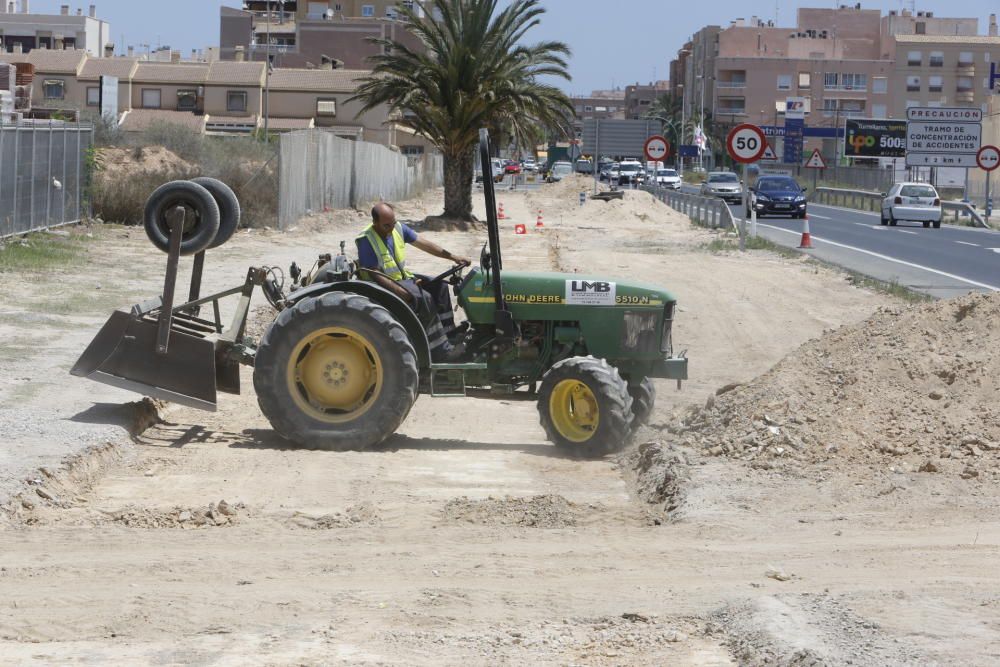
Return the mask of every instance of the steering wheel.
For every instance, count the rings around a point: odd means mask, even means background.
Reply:
[[[485,272],[489,271],[491,267],[491,256],[488,248],[488,244],[484,243],[481,251],[480,260],[480,265],[481,269]]]
[[[465,263],[458,263],[449,269],[427,281],[429,283],[433,283],[446,280],[459,273],[469,265]]]

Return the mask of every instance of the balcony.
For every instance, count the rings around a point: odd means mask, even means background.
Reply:
[[[831,92],[867,92],[867,85],[862,86],[848,85],[832,85],[824,84],[824,91]]]
[[[732,80],[726,81],[718,80],[715,84],[718,89],[742,89],[746,87],[746,80]]]
[[[970,77],[975,76],[975,67],[973,63],[959,63],[957,69],[956,74],[959,76],[968,76]]]
[[[958,91],[955,96],[956,102],[968,104],[974,102],[974,91],[969,90],[967,91]]]
[[[746,114],[745,107],[717,107],[715,114],[721,116],[745,116]]]

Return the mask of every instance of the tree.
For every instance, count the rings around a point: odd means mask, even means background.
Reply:
[[[498,0],[417,0],[425,16],[418,16],[417,9],[399,5],[398,15],[407,31],[424,47],[417,50],[395,40],[371,39],[382,48],[383,54],[369,58],[373,74],[363,79],[352,100],[362,100],[361,114],[386,104],[398,123],[423,136],[442,152],[444,159],[445,201],[444,217],[467,221],[473,220],[471,189],[474,170],[474,153],[480,127],[503,129],[519,146],[531,145],[540,128],[555,127],[568,133],[573,110],[571,102],[558,88],[541,82],[540,77],[549,76],[570,80],[566,59],[571,52],[563,42],[549,41],[528,45],[521,43],[527,32],[538,24],[545,11],[538,0],[514,0],[505,10],[497,11]]]

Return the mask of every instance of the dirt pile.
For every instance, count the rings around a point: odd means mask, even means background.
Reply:
[[[228,526],[239,522],[240,515],[246,515],[244,503],[230,505],[224,499],[218,503],[211,503],[206,507],[183,508],[177,507],[165,511],[161,511],[139,506],[129,506],[108,514],[107,517],[111,522],[131,528],[153,529],[162,528],[176,528],[189,529]]]
[[[94,161],[97,168],[102,177],[113,179],[125,178],[144,173],[185,173],[191,170],[191,165],[167,148],[160,146],[130,148],[114,147],[101,148],[96,151]]]
[[[468,523],[487,526],[513,526],[543,528],[560,528],[574,526],[587,514],[604,509],[596,505],[582,506],[572,502],[561,496],[548,494],[525,498],[520,497],[490,498],[482,500],[476,500],[463,497],[450,500],[443,509],[443,514],[446,520],[456,523]]]
[[[672,429],[685,437],[685,444],[700,446],[710,454],[744,459],[766,469],[781,461],[882,463],[894,458],[900,467],[927,472],[949,472],[969,478],[1000,473],[1000,351],[1000,295],[973,294],[955,299],[906,308],[883,307],[861,324],[843,327],[807,343],[750,384],[720,389],[703,408],[690,409]]]
[[[362,526],[373,526],[381,524],[381,516],[377,509],[369,503],[360,503],[347,508],[342,512],[338,511],[320,516],[314,516],[297,511],[287,522],[288,526],[313,530],[324,530]]]

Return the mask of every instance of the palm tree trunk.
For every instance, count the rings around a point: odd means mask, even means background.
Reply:
[[[444,155],[444,192],[445,208],[443,217],[450,219],[466,221],[473,221],[472,204],[473,156],[471,151],[466,151],[457,157]]]

